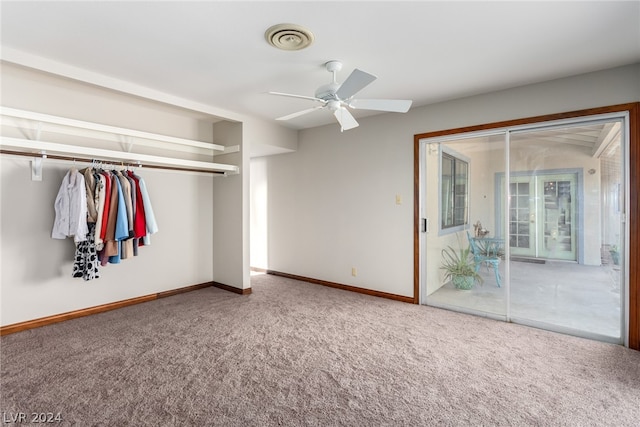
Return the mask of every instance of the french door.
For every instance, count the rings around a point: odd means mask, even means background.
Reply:
[[[579,172],[555,174],[551,172],[540,171],[526,174],[520,173],[510,178],[509,193],[509,234],[508,239],[512,257],[538,258],[577,261],[577,244],[576,235],[578,194],[577,189]],[[502,195],[500,212],[504,212],[505,199],[504,178],[502,176],[500,188],[496,190]],[[498,224],[502,223],[502,215],[498,215]]]

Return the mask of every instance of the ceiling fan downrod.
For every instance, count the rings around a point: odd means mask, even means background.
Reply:
[[[340,61],[334,60],[326,62],[325,64],[325,68],[326,66],[327,71],[331,72],[333,76],[333,83],[337,85],[337,72],[341,70],[343,65]]]

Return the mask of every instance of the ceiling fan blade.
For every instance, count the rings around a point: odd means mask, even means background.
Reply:
[[[312,112],[316,110],[324,108],[324,106],[318,106],[303,110],[284,116],[277,118],[276,119],[276,120],[283,121],[289,120],[293,118],[301,116]]]
[[[359,126],[358,122],[355,119],[351,114],[346,108],[340,108],[334,111],[334,115],[341,126],[341,130],[348,130]]]
[[[288,97],[305,99],[309,100],[318,101],[324,103],[326,103],[326,101],[322,99],[314,97],[301,95],[290,94],[286,93],[274,92],[268,92],[269,94]]]
[[[349,107],[356,109],[361,109],[403,113],[407,112],[411,106],[412,100],[377,99],[355,99],[349,102]]]
[[[368,73],[362,71],[358,69],[354,69],[354,70],[349,76],[342,84],[339,88],[336,93],[339,99],[343,100],[347,99],[351,97],[359,91],[377,79],[377,77]]]

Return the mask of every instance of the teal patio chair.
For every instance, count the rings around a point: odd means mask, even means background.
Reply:
[[[501,243],[501,239],[481,238],[475,238],[470,235],[469,231],[467,231],[467,236],[469,241],[471,253],[473,254],[476,272],[478,272],[483,263],[489,270],[489,265],[493,268],[495,275],[497,286],[501,288],[501,279],[499,271],[499,266],[501,259],[499,254]]]

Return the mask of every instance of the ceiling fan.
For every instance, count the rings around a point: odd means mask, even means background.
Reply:
[[[360,126],[348,109],[358,109],[406,113],[412,104],[412,100],[380,99],[354,99],[355,94],[374,81],[377,77],[356,68],[343,83],[339,84],[336,79],[336,73],[342,69],[342,62],[333,60],[325,64],[326,69],[333,74],[333,82],[319,87],[316,91],[314,97],[277,92],[269,92],[270,94],[311,100],[322,103],[320,105],[277,118],[276,120],[288,120],[322,109],[327,109],[331,111],[340,125],[342,131],[351,129]]]

